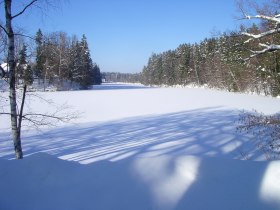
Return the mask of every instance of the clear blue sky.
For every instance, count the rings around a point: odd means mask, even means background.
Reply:
[[[31,34],[35,33],[40,27],[43,32],[64,31],[70,35],[75,34],[80,38],[84,33],[87,37],[93,61],[97,63],[103,72],[109,71],[116,72],[140,72],[150,56],[153,52],[157,53],[176,48],[179,44],[199,42],[205,38],[211,36],[211,32],[216,31],[223,32],[227,30],[235,30],[240,23],[233,17],[238,14],[233,0],[69,0],[60,4],[59,9],[50,8],[46,9],[46,15],[40,16],[34,9],[30,13],[19,20],[18,24]]]

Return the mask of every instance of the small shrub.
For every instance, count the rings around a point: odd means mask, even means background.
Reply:
[[[253,113],[244,113],[240,115],[240,117],[239,121],[240,125],[236,129],[241,132],[252,133],[255,138],[257,147],[265,154],[266,159],[270,160],[274,159],[278,159],[280,156],[280,114],[272,115],[268,116],[258,112],[254,111]]]

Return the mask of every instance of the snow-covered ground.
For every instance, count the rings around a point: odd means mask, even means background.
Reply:
[[[222,209],[280,209],[280,161],[265,161],[264,155],[256,149],[252,135],[235,132],[240,112],[256,110],[268,114],[280,112],[280,99],[195,88],[148,88],[140,85],[106,84],[101,86],[94,86],[93,90],[83,91],[40,93],[42,97],[51,99],[57,104],[67,104],[73,111],[78,110],[82,116],[72,124],[63,124],[51,129],[44,128],[40,131],[25,128],[22,139],[25,158],[21,161],[9,160],[14,157],[7,116],[0,116],[0,209],[123,209]],[[35,111],[52,110],[54,106],[50,106],[40,100],[38,96],[28,100],[27,107]],[[243,161],[245,154],[249,161]]]

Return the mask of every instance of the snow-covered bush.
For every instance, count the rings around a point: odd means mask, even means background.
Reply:
[[[270,115],[265,115],[256,111],[252,112],[254,113],[244,113],[241,115],[239,120],[241,125],[238,126],[237,130],[241,132],[245,132],[250,133],[254,135],[256,141],[256,145],[265,155],[268,160],[275,159],[279,157],[280,153],[280,114]]]

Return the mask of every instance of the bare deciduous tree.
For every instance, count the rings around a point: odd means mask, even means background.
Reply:
[[[268,43],[267,37],[280,33],[280,16],[279,12],[280,6],[280,2],[272,0],[261,6],[254,1],[247,0],[247,4],[249,5],[251,9],[253,8],[255,15],[250,15],[246,10],[244,5],[245,5],[244,1],[237,1],[237,4],[243,16],[242,19],[249,20],[257,20],[261,21],[266,22],[266,26],[263,30],[256,34],[247,32],[241,33],[249,38],[243,43],[249,43],[253,41],[257,41],[258,50],[250,50],[251,54],[245,61],[257,56],[268,52],[272,52],[280,49],[280,43],[273,43],[277,40],[269,41]]]
[[[11,125],[14,147],[15,152],[17,160],[23,158],[23,154],[21,144],[21,125],[22,117],[18,117],[17,108],[16,84],[16,79],[15,74],[16,69],[15,50],[15,37],[14,30],[12,24],[13,20],[21,15],[30,7],[39,0],[33,0],[23,7],[22,10],[15,14],[12,13],[12,0],[4,0],[5,18],[5,26],[0,26],[5,33],[8,38],[8,76],[7,74],[9,85],[9,91],[10,107]],[[23,101],[20,108],[20,113],[22,113],[24,105],[24,96]],[[26,85],[24,88],[23,95],[26,91]]]
[[[6,43],[8,51],[7,63],[7,72],[4,71],[4,69],[0,68],[0,73],[1,77],[5,76],[9,86],[9,101],[10,111],[0,113],[3,114],[10,115],[11,120],[11,124],[12,136],[14,147],[16,159],[22,159],[23,155],[21,143],[21,137],[22,121],[26,120],[36,126],[41,125],[45,125],[51,122],[45,122],[45,118],[51,118],[55,120],[63,121],[67,121],[78,116],[72,113],[68,113],[64,112],[64,115],[59,115],[58,112],[62,111],[58,109],[57,111],[51,114],[25,113],[24,112],[26,93],[27,87],[25,83],[22,91],[17,93],[16,86],[16,64],[17,66],[15,47],[15,36],[18,35],[25,36],[23,35],[14,33],[14,29],[12,24],[14,19],[19,17],[23,14],[30,8],[34,6],[38,6],[39,0],[32,0],[28,1],[23,5],[21,10],[18,11],[14,14],[12,10],[12,0],[3,0],[5,13],[5,25],[0,23],[0,27],[1,33],[4,33],[7,38],[7,43]],[[22,96],[18,96],[18,93],[22,93]]]
[[[258,30],[246,31],[241,33],[246,37],[244,44],[250,45],[250,55],[244,59],[247,62],[253,58],[261,65],[266,62],[270,65],[274,65],[273,71],[271,73],[263,68],[262,71],[266,73],[270,73],[268,78],[274,78],[275,82],[275,86],[279,84],[279,71],[277,51],[280,51],[280,13],[279,15],[280,4],[279,0],[270,0],[262,4],[260,4],[253,0],[244,0],[246,1],[239,0],[237,3],[238,7],[242,13],[242,19],[252,21],[259,24]],[[244,113],[240,118],[241,125],[238,127],[238,131],[252,133],[255,137],[257,146],[265,155],[266,159],[272,159],[279,158],[280,152],[280,118],[279,114],[269,116],[256,112],[251,113]],[[266,56],[272,52],[274,52],[270,56],[275,58],[273,61],[268,59],[264,60],[261,55]],[[254,15],[250,15],[249,13],[254,13]],[[247,9],[245,8],[247,4]]]

